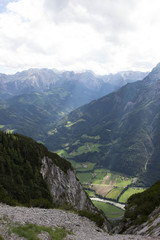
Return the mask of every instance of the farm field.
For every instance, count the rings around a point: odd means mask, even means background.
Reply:
[[[124,189],[123,187],[116,187],[112,188],[112,189],[109,193],[104,196],[107,198],[108,198],[112,199],[117,200],[120,194]]]
[[[144,191],[146,189],[138,188],[128,188],[121,196],[119,200],[119,202],[121,202],[125,203],[130,196],[136,193],[140,193]]]
[[[90,197],[92,197],[96,196],[101,197],[115,201],[125,203],[129,197],[133,194],[138,193],[144,191],[144,189],[140,188],[135,188],[130,185],[136,183],[136,178],[132,178],[121,174],[116,172],[111,172],[110,170],[103,168],[98,168],[98,170],[95,166],[95,163],[88,162],[82,163],[71,160],[70,162],[71,162],[73,167],[76,171],[78,177],[84,188]]]
[[[124,214],[124,210],[123,210],[108,203],[105,203],[96,201],[92,201],[95,206],[99,209],[100,209],[104,212],[108,219],[118,219],[122,218]]]

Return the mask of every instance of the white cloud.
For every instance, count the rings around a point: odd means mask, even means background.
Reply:
[[[160,46],[159,48],[160,36],[159,32],[160,26],[160,4],[159,0],[93,0],[26,0],[8,1],[5,11],[0,12],[0,66],[5,66],[19,70],[24,68],[35,67],[43,67],[74,70],[89,69],[99,73],[113,72],[130,69],[145,70],[151,69],[156,63],[160,61]]]

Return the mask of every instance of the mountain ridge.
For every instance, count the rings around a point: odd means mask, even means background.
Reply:
[[[121,172],[132,176],[145,175],[150,173],[150,184],[157,180],[159,168],[158,157],[158,150],[156,138],[159,139],[159,132],[158,128],[159,116],[160,84],[160,74],[159,67],[155,67],[151,73],[144,80],[133,83],[129,83],[115,92],[101,98],[79,108],[72,112],[60,123],[55,126],[56,132],[46,140],[46,145],[52,150],[60,152],[68,159],[73,159],[79,161],[88,161],[95,162],[100,166],[104,166],[112,170]],[[53,150],[52,148],[52,142],[56,142]],[[153,171],[153,167],[156,173],[154,177]],[[147,177],[142,177],[145,181],[147,181]]]
[[[122,77],[120,73],[115,75],[105,76],[96,76],[93,72],[87,71],[83,73],[74,73],[73,71],[59,72],[48,69],[30,69],[25,71],[17,73],[13,75],[0,75],[0,96],[1,100],[0,107],[0,126],[3,131],[8,129],[31,137],[38,141],[44,142],[44,138],[50,133],[50,129],[52,129],[52,125],[74,109],[106,94],[113,91],[118,88],[118,82],[121,86],[123,81],[133,81],[134,76],[138,78],[141,77],[147,73],[131,72],[123,72]],[[116,84],[111,85],[110,81],[115,79]]]
[[[59,72],[53,69],[41,68],[43,69],[30,69],[20,72],[15,73],[17,74],[12,75],[0,74],[0,87],[1,91],[4,90],[8,92],[13,95],[17,95],[22,94],[27,92],[40,91],[46,90],[52,87],[62,87],[65,82],[69,82],[73,84],[75,82],[79,82],[79,84],[89,90],[93,90],[96,92],[101,88],[100,90],[103,90],[102,85],[107,91],[107,88],[111,89],[112,91],[125,84],[128,82],[142,79],[148,74],[144,72],[136,72],[131,71],[121,72],[116,74],[104,75],[100,76],[95,74],[91,71],[87,71],[79,73],[76,73],[72,71],[67,71]],[[112,86],[112,81],[114,83]],[[104,93],[101,93],[101,97],[102,95]]]

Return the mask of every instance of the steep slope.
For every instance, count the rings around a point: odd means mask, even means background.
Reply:
[[[112,170],[121,172],[129,175],[136,176],[143,175],[142,179],[146,184],[150,184],[154,182],[159,178],[160,164],[158,155],[159,153],[159,142],[160,132],[159,128],[160,118],[160,63],[153,70],[144,80],[128,84],[119,90],[80,108],[72,112],[52,130],[54,134],[48,138],[45,143],[51,151],[52,150],[57,151],[67,158],[85,162],[86,161],[96,162],[98,166],[104,166]],[[53,142],[55,146],[51,146]]]
[[[156,238],[137,235],[110,235],[98,227],[94,223],[83,217],[83,218],[72,212],[64,211],[56,209],[46,209],[18,207],[13,207],[6,205],[0,205],[1,218],[0,219],[0,237],[9,240],[22,240],[22,233],[26,233],[27,238],[27,232],[31,240],[31,234],[37,237],[42,240],[53,239],[58,240],[56,239],[89,240],[93,239],[96,240],[152,240],[156,240],[160,239],[160,238],[156,237]],[[61,238],[56,235],[55,238],[51,237],[51,233],[53,231],[61,233],[62,232],[67,234],[66,238],[64,234],[59,234]],[[14,231],[12,230],[21,229],[21,231]],[[39,229],[43,231],[39,235]]]
[[[13,205],[21,204],[31,206],[49,207],[58,206],[62,207],[66,205],[79,210],[85,210],[89,212],[97,212],[97,211],[83,189],[76,177],[70,163],[60,157],[56,154],[49,152],[47,148],[31,139],[17,134],[6,134],[0,131],[0,202],[7,203]]]
[[[129,198],[127,203],[126,206],[126,210],[123,221],[119,226],[114,229],[114,231],[123,233],[128,234],[139,234],[151,236],[156,237],[160,237],[160,181],[159,181],[142,193],[137,194],[133,195]]]
[[[20,95],[1,101],[0,108],[0,123],[2,126],[3,130],[10,129],[14,129],[14,131],[34,138],[34,139],[43,141],[44,136],[45,136],[50,128],[51,123],[56,122],[60,119],[67,113],[68,113],[75,108],[76,103],[73,102],[71,92],[67,91],[63,89],[59,88],[59,89],[45,91],[40,93],[35,92],[33,93]]]

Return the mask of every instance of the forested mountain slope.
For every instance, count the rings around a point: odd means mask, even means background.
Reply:
[[[134,176],[141,176],[142,186],[144,182],[149,185],[159,179],[160,167],[160,163],[159,159],[160,153],[160,89],[160,65],[159,63],[144,80],[128,84],[117,91],[81,107],[72,112],[52,129],[52,135],[48,137],[45,143],[50,150],[57,151],[68,159],[72,159],[83,162],[88,161],[97,163],[97,166],[103,166],[112,170],[117,171]]]
[[[0,202],[2,202],[14,205],[20,204],[29,206],[50,207],[60,206],[62,207],[68,205],[75,209],[84,210],[91,212],[97,211],[88,197],[77,179],[70,163],[64,159],[60,158],[57,154],[49,152],[46,147],[38,143],[31,139],[18,134],[7,134],[3,132],[0,132]]]
[[[49,134],[53,124],[58,121],[67,114],[78,107],[100,97],[101,97],[113,91],[128,82],[142,79],[147,73],[135,72],[123,72],[111,75],[101,76],[96,76],[92,71],[87,71],[82,73],[66,72],[59,72],[55,70],[43,69],[30,69],[28,70],[11,75],[0,74],[0,129],[5,130],[9,129],[11,130],[31,137],[38,141],[44,142],[44,138]]]

